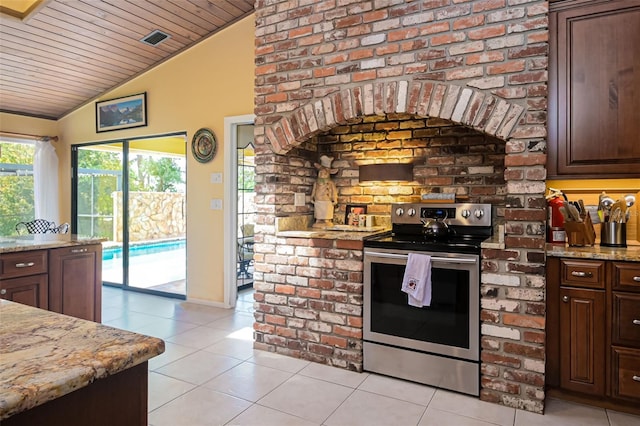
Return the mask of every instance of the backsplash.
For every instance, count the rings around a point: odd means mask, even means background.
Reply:
[[[568,180],[551,180],[547,182],[547,188],[559,189],[567,196],[570,201],[576,201],[582,199],[587,206],[597,206],[600,194],[604,191],[615,200],[630,194],[635,195],[637,202],[629,210],[629,219],[626,223],[627,241],[627,245],[640,245],[640,211],[637,204],[640,203],[640,179],[627,179],[605,180],[601,179],[599,180],[580,180],[576,181]],[[600,223],[594,223],[594,228],[596,232],[596,244],[600,244]]]

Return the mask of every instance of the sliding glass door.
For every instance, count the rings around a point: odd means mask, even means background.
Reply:
[[[101,237],[107,240],[103,245],[103,283],[133,290],[184,298],[186,294],[186,199],[186,164],[184,135],[173,135],[161,138],[118,141],[96,144],[73,146],[74,191],[73,196],[73,233]]]

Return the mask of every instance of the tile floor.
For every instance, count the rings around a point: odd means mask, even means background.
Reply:
[[[155,426],[246,425],[358,425],[481,426],[497,425],[538,426],[549,425],[640,426],[640,417],[553,399],[548,399],[545,416],[480,401],[471,397],[369,373],[360,374],[252,349],[253,298],[251,290],[241,292],[235,311],[192,304],[184,301],[128,292],[106,286],[103,291],[103,323],[164,339],[167,351],[149,362],[149,424]]]

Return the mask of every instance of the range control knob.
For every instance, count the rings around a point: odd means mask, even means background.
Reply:
[[[462,210],[461,214],[463,218],[467,219],[468,218],[471,216],[471,211],[467,209],[463,210]]]
[[[399,207],[398,207],[395,212],[397,216],[401,216],[405,213],[404,212],[403,208]]]
[[[479,209],[477,210],[475,210],[474,214],[477,219],[481,219],[484,215],[484,211]]]
[[[411,209],[408,209],[407,214],[411,217],[415,216],[416,212],[417,211],[413,208],[409,208]]]

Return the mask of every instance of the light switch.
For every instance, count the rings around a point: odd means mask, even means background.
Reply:
[[[211,183],[215,183],[214,184],[218,183],[222,183],[222,173],[211,173],[210,179]]]
[[[210,208],[213,210],[222,210],[223,207],[221,199],[212,199],[210,204]]]
[[[295,193],[294,196],[294,206],[298,207],[299,206],[304,206],[305,204],[305,193]]]

